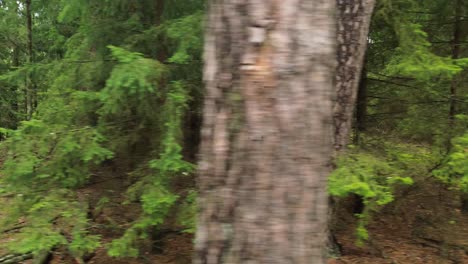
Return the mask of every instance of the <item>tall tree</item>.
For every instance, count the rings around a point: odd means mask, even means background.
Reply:
[[[455,0],[454,11],[455,13],[453,31],[453,38],[451,42],[452,46],[451,57],[454,61],[460,58],[461,43],[463,34],[462,29],[462,24],[464,8],[462,0]],[[449,114],[449,124],[451,128],[455,123],[457,92],[457,88],[458,84],[456,76],[453,76],[450,86]],[[450,146],[450,144],[447,145]]]
[[[364,56],[366,52],[368,40],[368,36],[372,13],[375,5],[375,0],[337,0],[337,28],[336,32],[337,42],[337,48],[336,55],[337,65],[335,79],[336,100],[333,110],[334,138],[334,146],[335,154],[339,153],[345,149],[351,135],[352,123],[358,90],[362,91],[359,96],[364,97],[363,89],[358,89],[361,81],[361,88],[365,88],[364,83],[365,77],[362,73],[364,62]],[[332,251],[338,251],[339,249],[333,234],[336,217],[335,204],[331,199],[329,246]],[[362,125],[363,106],[361,101],[361,105],[356,109],[360,111],[356,115]],[[358,206],[360,199],[356,197]]]
[[[338,44],[337,51],[337,58],[338,64],[335,78],[336,82],[336,102],[334,106],[335,143],[335,150],[339,152],[346,147],[350,137],[353,116],[359,83],[361,79],[361,73],[364,62],[363,61],[368,41],[368,35],[370,22],[373,9],[375,4],[375,0],[337,0],[338,17],[337,38]]]
[[[327,200],[326,186],[332,147],[332,95],[335,66],[335,3],[331,1],[307,1],[287,0],[280,3],[273,1],[246,1],[225,0],[211,2],[206,33],[204,78],[206,85],[204,117],[202,133],[201,159],[199,165],[200,213],[196,238],[196,248],[195,263],[326,263]]]
[[[112,257],[135,256],[139,254],[138,241],[160,226],[169,212],[184,215],[184,222],[179,224],[189,229],[193,228],[192,214],[194,192],[178,195],[173,189],[174,182],[184,175],[184,185],[191,187],[193,176],[187,176],[193,167],[182,157],[183,126],[191,98],[198,96],[201,85],[201,12],[204,1],[126,0],[107,1],[57,0],[0,1],[0,38],[0,146],[2,154],[0,168],[1,193],[21,193],[22,198],[11,202],[1,199],[1,203],[6,212],[0,220],[0,229],[14,224],[20,215],[28,224],[7,243],[0,243],[0,252],[7,248],[16,253],[37,254],[64,247],[76,260],[93,251],[103,242]],[[131,187],[124,177],[114,178],[113,183],[129,190],[118,194],[141,205],[140,214],[134,216],[128,226],[121,230],[120,237],[110,242],[103,236],[88,232],[89,224],[95,220],[90,212],[99,206],[91,200],[79,198],[80,189],[96,186],[88,182],[105,178],[107,173],[90,173],[95,169],[108,166],[132,174]],[[35,112],[30,119],[15,126],[16,122],[27,118],[22,110],[14,121],[4,109],[14,113],[15,105],[25,106],[28,77],[40,93],[37,109],[31,97]],[[9,91],[10,86],[23,93],[18,101],[14,91]],[[105,160],[107,164],[100,167],[96,164]],[[1,128],[5,125],[16,130]],[[64,219],[64,225],[56,225]],[[119,160],[117,165],[111,159]]]
[[[28,63],[31,64],[33,63],[33,52],[32,29],[32,21],[31,4],[31,0],[25,0],[26,17],[27,33],[27,41]],[[31,118],[34,106],[38,103],[35,103],[35,94],[34,85],[30,73],[28,73],[27,81],[26,94],[26,117],[28,120]]]
[[[365,66],[365,61],[361,73],[361,78],[358,89],[356,103],[356,113],[354,141],[355,144],[359,144],[360,140],[360,134],[366,130],[366,126],[367,104],[368,100],[367,95],[367,70]]]

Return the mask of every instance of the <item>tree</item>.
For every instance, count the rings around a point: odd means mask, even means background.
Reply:
[[[457,25],[457,20],[466,4],[461,5],[457,0],[449,1],[422,1],[403,0],[399,1],[383,0],[378,2],[369,38],[370,47],[367,53],[367,85],[361,87],[367,94],[364,109],[357,109],[357,130],[361,127],[359,146],[349,150],[336,161],[338,169],[333,172],[330,179],[330,193],[335,196],[360,195],[364,201],[364,207],[360,210],[358,227],[356,233],[361,242],[368,239],[369,235],[365,229],[371,215],[376,213],[377,209],[397,198],[394,194],[395,183],[404,184],[427,185],[427,178],[422,175],[433,174],[434,168],[444,167],[448,139],[459,133],[467,105],[460,91],[465,89],[458,78],[458,85],[454,85],[453,78],[459,76],[466,64],[462,48],[459,59],[453,58],[453,47],[463,47],[464,38],[454,40]],[[458,125],[447,127],[447,113],[455,101]],[[436,176],[447,182],[453,182],[460,186],[463,178],[455,173],[453,180],[446,171]],[[365,133],[362,133],[362,110],[366,110],[366,119]],[[452,86],[459,90],[452,96],[447,95]],[[457,138],[454,147],[461,149]],[[454,157],[460,156],[455,149]]]
[[[193,229],[194,201],[192,166],[182,149],[194,136],[184,137],[188,108],[197,105],[201,88],[201,20],[202,0],[187,1],[121,0],[112,1],[52,0],[35,1],[30,0],[0,2],[0,56],[0,195],[21,193],[21,199],[1,199],[0,203],[5,212],[0,216],[0,252],[37,255],[54,250],[65,250],[78,260],[103,244],[112,257],[135,256],[139,254],[138,242],[145,240],[150,243],[151,233],[155,233],[166,220],[167,214],[177,217],[177,228]],[[141,209],[117,235],[108,240],[97,232],[89,232],[95,220],[93,213],[124,198],[128,207]],[[95,200],[78,198],[82,188],[92,187],[109,175],[113,175],[112,182],[123,189],[110,198],[103,193]],[[3,231],[15,225],[20,216],[26,224],[5,243],[1,236]],[[182,195],[173,189],[174,182],[183,180],[186,185]],[[119,169],[123,177],[115,177],[115,171],[95,174],[96,170],[105,171],[107,166]],[[28,114],[25,106],[32,105]]]
[[[341,0],[337,0],[337,51],[336,53],[337,65],[335,77],[336,101],[334,105],[333,119],[334,127],[334,149],[337,154],[345,150],[350,138],[355,107],[357,97],[359,100],[356,115],[358,127],[355,133],[358,133],[358,129],[362,129],[363,121],[363,117],[365,113],[365,70],[363,73],[363,67],[365,63],[364,59],[367,47],[369,29],[375,2],[374,0],[355,0],[351,1]],[[333,235],[336,215],[333,201],[331,201],[330,222],[330,232],[329,245],[333,251],[338,251],[336,240]],[[355,207],[360,207],[362,204],[360,197],[355,197],[356,203]]]
[[[351,1],[341,0],[337,0],[338,17],[337,38],[338,43],[337,52],[337,58],[338,64],[335,78],[337,95],[334,107],[334,117],[335,133],[334,138],[335,150],[338,152],[344,149],[348,143],[351,134],[352,120],[359,84],[361,79],[361,73],[364,63],[363,61],[367,46],[368,40],[368,35],[372,12],[375,4],[375,0],[355,0]],[[362,111],[362,107],[358,110]]]
[[[32,23],[31,4],[31,0],[25,0],[26,13],[27,35],[27,41],[28,59],[28,63],[31,64],[33,63],[33,51],[32,28]],[[31,119],[34,107],[37,103],[35,97],[36,97],[33,82],[29,73],[27,78],[26,99],[26,119]]]
[[[248,5],[241,1],[211,1],[205,39],[205,61],[204,78],[206,85],[204,117],[201,139],[201,159],[199,163],[200,213],[196,238],[196,248],[195,263],[326,263],[327,201],[326,186],[332,147],[332,99],[335,65],[335,3],[331,1],[284,1],[279,5],[272,1],[251,1]]]
[[[454,9],[455,15],[453,25],[453,38],[451,42],[452,46],[451,59],[456,60],[460,58],[461,48],[461,42],[463,34],[462,27],[462,20],[464,8],[463,4],[461,0],[456,0],[454,5]],[[454,126],[455,123],[457,92],[458,79],[454,76],[451,81],[450,88],[449,113],[449,126]],[[450,149],[450,143],[449,146]]]

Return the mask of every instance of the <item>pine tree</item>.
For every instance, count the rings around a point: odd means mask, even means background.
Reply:
[[[0,246],[19,253],[31,253],[39,258],[49,251],[64,245],[70,254],[79,259],[102,245],[101,237],[90,232],[93,224],[90,212],[109,205],[104,202],[88,201],[81,199],[80,190],[91,182],[102,181],[102,162],[119,163],[128,177],[119,184],[128,185],[128,192],[120,194],[130,203],[141,208],[141,214],[121,233],[122,237],[106,245],[111,256],[137,256],[140,252],[137,243],[164,222],[169,212],[180,212],[188,230],[193,229],[194,195],[179,195],[172,189],[173,181],[184,176],[187,181],[193,181],[190,173],[194,166],[183,157],[182,147],[184,143],[183,130],[189,105],[200,96],[201,70],[201,17],[202,1],[193,1],[189,4],[178,1],[127,1],[98,2],[82,0],[62,1],[55,0],[41,1],[28,0],[26,5],[15,5],[16,1],[7,1],[2,11],[2,19],[13,19],[26,33],[18,47],[19,53],[14,52],[6,66],[17,65],[2,70],[1,81],[13,88],[18,87],[18,98],[8,98],[7,107],[20,122],[16,130],[16,120],[11,120],[12,125],[0,132],[6,140],[0,144],[5,157],[1,173],[1,192],[16,197],[5,204],[8,215],[1,227],[8,230],[20,217],[25,220],[25,225],[10,243]],[[13,112],[15,105],[28,105],[24,111]],[[26,23],[28,14],[33,15],[31,23]],[[105,201],[107,197],[103,196],[98,201]],[[20,93],[29,95],[23,99]]]

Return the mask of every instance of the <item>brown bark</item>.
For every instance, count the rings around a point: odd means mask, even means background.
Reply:
[[[205,40],[205,62],[204,77],[206,88],[202,134],[201,157],[199,164],[200,212],[197,230],[194,263],[258,263],[311,263],[318,264],[326,262],[327,199],[326,186],[332,147],[332,98],[335,63],[335,34],[334,1],[306,0],[263,1],[259,0],[212,0],[209,10]]]
[[[362,69],[364,56],[367,46],[367,40],[372,12],[375,4],[375,0],[337,0],[338,17],[337,40],[337,59],[338,63],[336,73],[336,101],[334,107],[334,121],[335,129],[334,142],[335,150],[338,152],[342,151],[348,143],[351,135],[352,119],[354,111],[354,107]]]

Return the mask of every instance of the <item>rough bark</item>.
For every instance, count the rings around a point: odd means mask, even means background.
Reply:
[[[375,4],[375,0],[337,0],[338,17],[337,38],[337,59],[338,63],[336,73],[336,101],[334,107],[334,124],[335,128],[334,141],[335,150],[339,152],[345,148],[349,141],[351,135],[352,121],[356,99],[363,63],[364,56],[367,46],[368,40],[367,40],[372,12]]]
[[[334,132],[334,143],[335,156],[345,149],[351,136],[352,123],[358,88],[361,78],[361,74],[364,63],[364,57],[367,47],[369,30],[371,18],[375,3],[375,0],[336,0],[337,12],[337,27],[336,31],[337,43],[337,48],[336,55],[337,65],[335,79],[335,85],[336,95],[333,112]],[[330,200],[329,225],[328,245],[331,255],[340,255],[340,246],[334,236],[334,230],[337,218],[336,213],[336,207],[339,201],[332,197]]]
[[[205,62],[204,77],[206,88],[199,168],[200,212],[196,237],[194,263],[246,263],[250,264],[271,263],[311,263],[318,264],[326,262],[327,198],[326,186],[332,147],[332,99],[335,65],[335,1],[304,0],[263,1],[259,0],[213,0],[210,5],[205,40]]]

